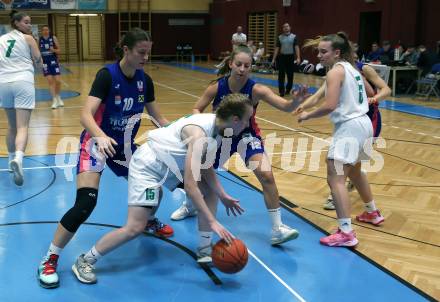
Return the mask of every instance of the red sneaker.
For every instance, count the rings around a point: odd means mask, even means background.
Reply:
[[[360,222],[363,222],[372,224],[376,226],[384,222],[384,217],[380,214],[379,210],[375,210],[377,211],[369,212],[365,211],[360,215],[356,216],[356,220]]]
[[[146,227],[146,231],[162,237],[169,237],[173,236],[174,232],[173,228],[169,225],[163,223],[157,218],[152,219],[154,220],[149,220]]]

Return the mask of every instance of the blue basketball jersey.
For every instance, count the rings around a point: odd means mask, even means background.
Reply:
[[[55,48],[55,45],[54,40],[52,36],[49,36],[46,40],[44,37],[40,37],[39,40],[39,46],[41,54],[44,60],[52,60],[57,58],[56,54],[50,51],[50,48]]]
[[[140,118],[145,106],[146,90],[146,81],[144,71],[140,69],[136,70],[134,77],[128,80],[120,68],[119,62],[105,66],[110,72],[112,79],[111,89],[106,99],[100,105],[94,117],[97,123],[100,127],[108,136],[113,138],[120,146],[126,143],[132,144],[140,125]],[[124,134],[127,130],[128,137],[124,138]],[[139,115],[137,119],[134,118],[135,115]]]
[[[224,97],[232,93],[229,87],[228,80],[229,76],[225,76],[218,81],[218,88],[216,96],[213,102],[213,111],[215,111]],[[254,107],[254,112],[250,119],[249,123],[249,127],[242,132],[250,132],[254,135],[261,135],[261,132],[256,122],[255,116],[258,103]],[[252,100],[252,91],[254,86],[256,82],[249,78],[245,84],[239,92],[247,96]]]
[[[213,111],[216,109],[225,96],[231,94],[232,92],[229,87],[228,80],[229,76],[225,76],[218,81],[218,88],[216,96],[213,102]],[[247,95],[251,100],[252,98],[252,91],[255,84],[256,83],[252,79],[248,79],[244,86],[242,88],[239,93],[240,93]]]

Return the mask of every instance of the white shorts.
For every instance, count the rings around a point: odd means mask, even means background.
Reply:
[[[159,195],[161,187],[164,186],[173,191],[181,181],[174,175],[164,163],[157,158],[154,152],[146,142],[135,151],[130,161],[128,177],[128,206],[157,206],[159,202]]]
[[[333,139],[328,152],[327,158],[347,164],[354,165],[363,160],[367,160],[371,157],[368,154],[369,150],[372,150],[373,134],[373,130],[371,122],[367,115],[363,115],[363,116],[352,119],[335,125],[335,128],[333,134]]]
[[[33,83],[23,81],[23,82],[0,83],[0,108],[19,109],[35,109],[35,88]]]

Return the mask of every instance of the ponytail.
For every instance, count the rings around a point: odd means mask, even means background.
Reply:
[[[218,82],[221,78],[230,75],[231,69],[229,65],[231,61],[235,58],[236,55],[240,53],[247,53],[252,60],[252,55],[253,53],[251,48],[245,44],[241,44],[237,46],[236,46],[232,52],[226,59],[223,66],[218,70],[217,75],[219,77],[211,82],[212,83]]]

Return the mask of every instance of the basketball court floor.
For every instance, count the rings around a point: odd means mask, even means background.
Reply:
[[[218,220],[247,245],[249,252],[249,263],[241,272],[231,275],[222,273],[213,267],[200,267],[195,260],[197,241],[196,218],[173,223],[168,217],[180,204],[182,197],[179,193],[166,191],[157,216],[174,227],[175,235],[168,240],[145,234],[103,258],[97,265],[98,284],[86,285],[78,282],[70,269],[77,256],[86,251],[105,233],[124,224],[127,213],[127,182],[108,171],[103,173],[98,204],[92,215],[63,252],[59,263],[60,287],[51,291],[38,286],[36,275],[38,263],[46,251],[59,219],[72,204],[75,193],[75,168],[78,137],[82,129],[79,123],[79,112],[101,63],[64,64],[69,73],[63,73],[64,108],[51,110],[47,95],[47,84],[41,75],[37,75],[38,103],[32,117],[27,155],[24,161],[25,185],[15,188],[7,170],[7,157],[0,157],[0,301],[191,301],[195,300],[226,301],[432,301],[440,299],[440,148],[439,103],[404,98],[383,104],[383,133],[387,147],[377,146],[385,164],[380,171],[368,173],[375,198],[386,219],[384,225],[378,228],[356,223],[355,228],[361,244],[355,249],[321,247],[318,240],[336,227],[335,213],[323,210],[322,205],[328,194],[325,176],[325,146],[317,154],[316,143],[325,141],[331,136],[331,125],[326,118],[298,125],[294,116],[261,104],[257,112],[258,121],[265,136],[275,135],[283,140],[293,139],[289,150],[281,142],[271,151],[272,163],[283,205],[283,222],[300,230],[300,237],[280,247],[271,247],[269,243],[270,224],[258,183],[252,174],[236,163],[235,157],[230,160],[228,171],[220,170],[218,175],[228,193],[240,199],[245,212],[241,217],[227,217],[223,207],[219,205]],[[213,69],[206,65],[153,64],[145,69],[155,81],[156,97],[161,112],[171,121],[191,112],[192,106],[214,76]],[[297,75],[295,81],[318,87],[323,79]],[[152,127],[148,121],[144,121],[138,136],[140,144]],[[357,193],[351,195],[354,215],[362,210]],[[257,80],[273,87],[276,77],[257,75]],[[2,140],[7,128],[4,113],[0,112],[0,135]],[[283,169],[287,161],[283,155],[289,155],[291,165],[298,164],[301,168]],[[3,142],[0,146],[0,154],[7,155]],[[307,139],[306,150],[300,150]]]

